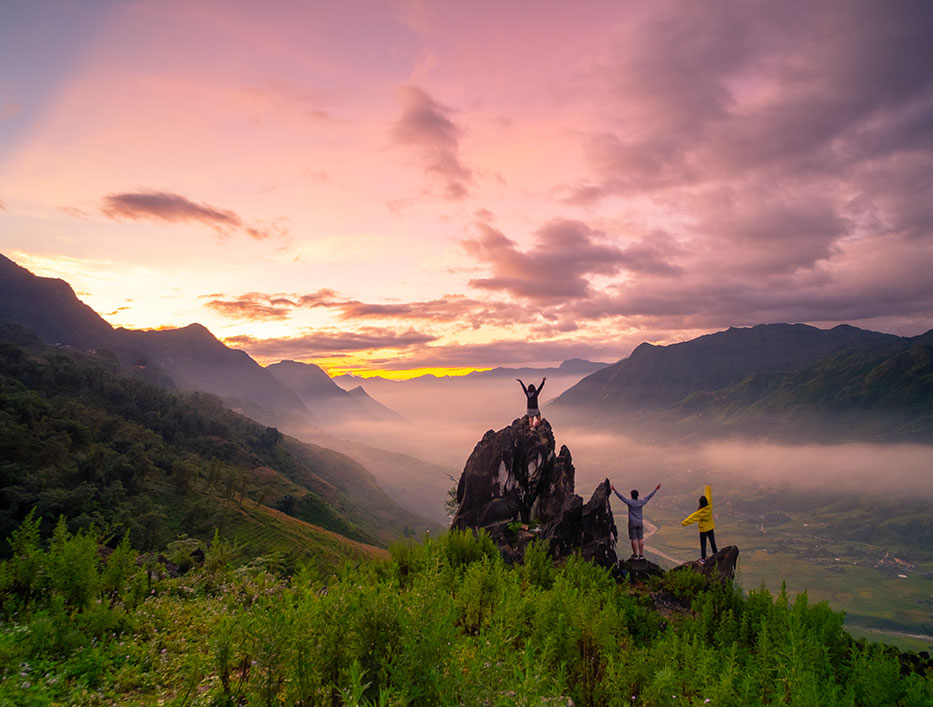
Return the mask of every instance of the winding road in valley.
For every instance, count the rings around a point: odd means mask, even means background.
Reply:
[[[646,547],[646,553],[652,554],[660,557],[676,565],[683,564],[687,560],[680,559],[668,554],[654,548]],[[645,537],[646,545],[649,538],[658,531],[659,527],[646,520],[642,520],[645,527]],[[617,527],[625,529],[627,526],[627,517],[622,516],[625,523],[617,524]],[[620,536],[619,545],[623,542],[627,541],[627,532],[624,538]],[[621,557],[624,553],[619,553]]]

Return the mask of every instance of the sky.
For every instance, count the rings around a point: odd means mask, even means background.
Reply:
[[[65,278],[85,301],[116,327],[154,328],[203,323],[220,339],[265,363],[287,358],[317,363],[332,372],[460,371],[497,366],[550,365],[572,357],[615,362],[644,340],[664,345],[733,326],[796,321],[827,327],[843,323],[907,336],[933,329],[933,4],[926,2],[643,2],[359,1],[327,2],[0,0],[0,251],[38,275]]]

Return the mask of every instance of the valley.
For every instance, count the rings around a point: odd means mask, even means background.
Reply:
[[[790,596],[806,591],[811,602],[827,601],[834,610],[846,612],[846,626],[852,633],[910,650],[932,650],[933,644],[933,553],[918,548],[908,539],[884,545],[842,539],[834,536],[829,514],[817,509],[807,513],[782,512],[780,521],[762,526],[761,516],[728,510],[717,510],[716,535],[718,545],[735,544],[741,549],[737,579],[746,591],[763,586],[776,593],[785,585]],[[680,523],[686,513],[668,500],[654,499],[646,508],[645,517],[658,527],[646,542],[646,556],[667,567],[699,556],[697,526],[682,527]],[[627,547],[625,513],[615,507],[621,555]]]

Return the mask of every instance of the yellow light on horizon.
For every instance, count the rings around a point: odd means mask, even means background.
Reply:
[[[467,375],[473,372],[479,372],[491,370],[491,368],[459,367],[428,367],[396,370],[384,369],[362,369],[350,367],[326,367],[322,366],[331,377],[347,374],[363,378],[380,377],[393,380],[406,380],[427,375],[431,375],[439,377],[450,376],[454,377]]]

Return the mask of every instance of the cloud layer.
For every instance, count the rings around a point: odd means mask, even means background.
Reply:
[[[243,346],[351,358],[363,365],[418,365],[441,361],[485,367],[513,361],[524,341],[528,356],[619,358],[643,340],[664,344],[731,326],[791,320],[826,326],[842,323],[915,336],[933,324],[933,7],[927,0],[828,2],[593,0],[585,12],[564,3],[544,3],[532,14],[513,3],[293,3],[269,13],[245,3],[201,4],[167,0],[153,10],[134,5],[95,16],[94,31],[71,15],[24,9],[29,34],[0,25],[0,42],[23,70],[0,88],[0,104],[31,106],[6,117],[0,143],[0,179],[4,185],[0,251],[25,253],[34,262],[87,263],[77,289],[97,294],[93,304],[117,325],[142,327],[203,321],[222,338],[242,337]],[[20,36],[67,36],[69,45],[33,47]],[[159,189],[121,189],[121,185],[165,185]],[[133,310],[117,310],[132,293]],[[114,261],[105,274],[94,262]]]
[[[473,173],[462,163],[459,154],[459,139],[461,131],[451,119],[451,110],[437,101],[423,89],[415,86],[403,86],[399,90],[403,113],[391,129],[391,136],[397,144],[414,150],[429,179],[440,186],[442,194],[449,199],[458,200],[466,197]]]
[[[181,195],[164,191],[147,190],[135,192],[112,193],[104,197],[101,209],[106,217],[116,220],[127,219],[136,220],[143,219],[172,222],[190,222],[201,223],[211,228],[221,235],[227,235],[232,231],[239,231],[254,239],[261,240],[283,236],[284,232],[280,229],[273,229],[245,223],[241,217],[231,210],[219,208],[205,203],[196,203]]]

